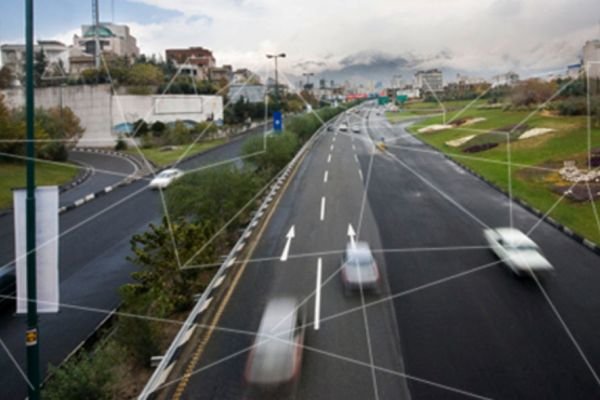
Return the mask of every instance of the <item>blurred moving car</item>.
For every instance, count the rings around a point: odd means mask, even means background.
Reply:
[[[253,347],[249,355],[245,370],[245,379],[249,392],[250,399],[258,399],[274,396],[279,397],[290,393],[298,379],[300,374],[306,317],[304,310],[295,299],[285,297],[273,299],[269,302],[263,314]]]
[[[153,189],[165,189],[176,180],[180,178],[184,175],[183,171],[174,168],[172,169],[166,169],[161,172],[153,178],[149,184],[149,187]]]
[[[549,261],[542,255],[540,249],[529,237],[519,230],[514,228],[505,227],[505,228],[488,229],[484,230],[484,236],[491,249],[505,265],[509,267],[515,274],[520,276],[525,272],[542,272],[554,270]]]
[[[352,127],[352,132],[355,133],[360,133],[360,127],[356,125]]]
[[[342,132],[346,132],[348,130],[348,126],[345,124],[340,124],[338,128],[338,130]]]
[[[333,124],[329,124],[327,127],[327,131],[334,131],[334,126]]]
[[[370,290],[378,293],[380,290],[380,275],[378,267],[369,246],[366,242],[352,242],[347,245],[342,262],[341,275],[346,293],[355,290]]]

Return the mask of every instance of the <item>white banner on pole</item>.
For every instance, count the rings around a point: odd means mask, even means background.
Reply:
[[[36,188],[36,240],[37,296],[38,304],[37,308],[39,313],[55,313],[59,311],[58,239],[59,231],[59,220],[58,216],[59,198],[57,186],[42,186]],[[26,240],[26,189],[13,190],[14,209],[15,239],[16,271],[17,303],[17,314],[25,314],[27,310],[27,281]]]

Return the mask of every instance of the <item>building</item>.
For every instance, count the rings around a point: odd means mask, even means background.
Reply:
[[[600,79],[600,40],[592,40],[585,43],[583,50],[583,67],[585,72],[589,74],[589,78],[596,79]]]
[[[208,69],[208,77],[210,81],[217,82],[225,82],[229,83],[233,78],[233,69],[231,65],[224,65],[221,67],[212,67]]]
[[[443,92],[443,74],[441,70],[437,69],[432,69],[430,70],[422,71],[418,71],[415,75],[415,88],[419,89],[423,95],[433,92]]]
[[[49,67],[53,65],[61,65],[61,69],[68,71],[69,67],[68,49],[66,45],[58,41],[46,40],[39,40],[34,47],[34,54],[43,51],[47,60]],[[2,65],[10,67],[15,76],[19,80],[24,76],[25,56],[26,49],[24,44],[5,44],[0,47],[0,57]]]
[[[187,49],[166,49],[166,60],[172,62],[176,65],[189,64],[198,66],[203,68],[206,70],[216,66],[216,61],[211,51],[202,47],[191,47]]]
[[[261,81],[259,76],[248,69],[244,68],[240,68],[233,72],[233,84],[240,84],[244,83],[256,85],[260,85]]]
[[[228,97],[231,103],[236,103],[241,98],[250,103],[260,103],[265,101],[267,91],[267,87],[263,85],[254,85],[233,83],[229,86],[228,91]]]
[[[93,56],[95,53],[96,42],[95,44],[96,31],[99,41],[100,49],[103,54],[109,54],[114,56],[127,57],[133,59],[140,55],[140,51],[138,47],[136,38],[131,35],[128,25],[119,25],[105,22],[98,25],[82,25],[81,30],[83,36],[74,35],[73,40],[73,50],[78,54],[77,50]]]
[[[519,82],[520,78],[518,74],[514,72],[510,71],[510,72],[503,74],[497,75],[492,78],[492,85],[493,87],[509,85],[510,86],[514,85]]]
[[[571,79],[576,79],[579,77],[582,70],[582,66],[581,62],[576,64],[568,65],[567,67],[566,76]]]

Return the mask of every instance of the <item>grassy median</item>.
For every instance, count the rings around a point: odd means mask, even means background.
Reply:
[[[4,209],[12,207],[12,188],[23,188],[26,184],[26,167],[24,163],[10,162],[0,162],[0,209]],[[69,182],[74,179],[79,170],[77,166],[61,165],[44,162],[36,162],[36,183],[38,186],[47,185],[61,185]]]
[[[597,212],[600,208],[600,189],[600,183],[590,183],[591,192],[596,195],[594,203],[590,202],[586,187],[584,198],[560,197],[573,184],[564,180],[557,171],[567,160],[575,161],[578,167],[584,168],[588,161],[588,138],[593,149],[600,149],[600,128],[594,126],[588,136],[587,117],[570,117],[554,115],[548,112],[535,112],[535,109],[520,111],[505,111],[501,109],[487,109],[479,103],[465,111],[458,109],[447,113],[445,122],[442,116],[432,116],[411,126],[410,131],[429,144],[447,154],[460,163],[467,166],[505,190],[509,189],[509,161],[513,194],[544,212],[550,211],[549,215],[578,233],[600,244],[600,228]],[[520,134],[533,128],[549,128],[552,132],[521,140],[517,139]],[[457,125],[436,132],[418,133],[419,129],[436,124],[453,122]],[[470,139],[458,146],[448,144],[464,138]],[[476,118],[482,119],[475,123],[463,124]]]
[[[227,139],[214,139],[216,140],[204,141],[189,145],[167,146],[160,148],[140,148],[140,150],[145,157],[158,166],[164,166],[176,162],[184,153],[186,158],[223,144],[227,142]],[[134,155],[139,156],[139,151],[134,148],[128,148],[127,153]]]

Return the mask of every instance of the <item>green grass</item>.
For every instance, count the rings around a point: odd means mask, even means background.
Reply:
[[[162,151],[159,148],[141,148],[140,150],[147,159],[160,166],[164,166],[176,162],[185,152],[185,158],[194,155],[225,143],[227,139],[217,139],[212,141],[201,142],[191,145],[193,146],[185,145],[175,146],[174,150]],[[139,151],[134,148],[129,148],[127,152],[134,155],[139,155]]]
[[[477,135],[461,148],[486,142],[495,138],[489,131],[517,125],[528,118],[524,123],[528,129],[540,127],[555,129],[553,133],[520,141],[512,140],[510,144],[511,178],[514,196],[522,199],[543,212],[550,210],[561,197],[549,189],[550,185],[561,181],[557,173],[534,172],[529,166],[559,168],[564,160],[578,160],[581,166],[588,148],[587,117],[564,117],[543,115],[529,111],[510,111],[471,109],[462,114],[460,118],[470,118],[483,117],[487,120],[467,127],[450,129],[434,133],[417,134],[421,139],[448,154],[457,161],[476,171],[503,189],[509,190],[508,145],[504,140],[495,148],[477,153],[463,153],[460,148],[455,148],[445,145],[447,141],[471,135]],[[578,203],[564,198],[549,215],[571,229],[595,242],[600,244],[600,229],[597,225],[592,205],[588,202]],[[436,116],[413,125],[410,129],[415,134],[419,128],[429,125],[442,123],[442,116]],[[594,128],[591,135],[592,148],[600,148],[600,129]],[[452,119],[456,112],[452,112],[447,114],[447,120]],[[600,200],[595,200],[596,208],[600,211]]]
[[[2,162],[0,165],[0,209],[4,209],[12,207],[12,188],[24,188],[26,183],[25,179],[26,169],[25,164],[19,163],[6,163]],[[38,186],[47,185],[62,185],[74,179],[78,172],[78,168],[74,166],[59,165],[40,162],[36,162],[36,183]]]

